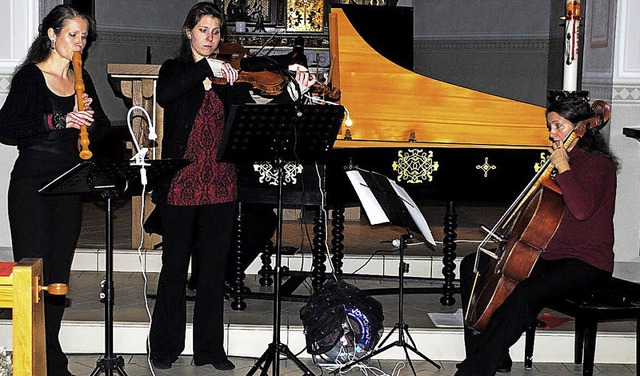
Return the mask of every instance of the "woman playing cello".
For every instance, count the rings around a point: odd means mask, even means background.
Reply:
[[[613,218],[615,205],[617,160],[610,152],[598,128],[588,129],[581,138],[576,138],[567,145],[564,141],[578,123],[597,116],[585,98],[571,96],[561,98],[550,104],[546,111],[547,127],[552,145],[549,149],[551,162],[557,171],[555,181],[561,189],[564,212],[556,231],[536,262],[528,278],[521,281],[492,315],[482,334],[465,327],[466,360],[457,365],[458,370],[455,375],[493,375],[497,372],[509,372],[512,364],[508,350],[521,336],[528,326],[534,323],[539,313],[547,301],[577,294],[587,293],[611,276],[614,262],[613,245],[614,241]],[[467,307],[473,283],[472,272],[475,254],[463,258],[461,265],[461,290],[463,307]],[[482,270],[487,261],[481,258],[478,270]]]

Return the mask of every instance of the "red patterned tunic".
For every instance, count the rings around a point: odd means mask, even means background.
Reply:
[[[231,202],[237,198],[236,181],[236,170],[234,164],[217,162],[215,159],[222,140],[225,120],[223,104],[213,90],[208,90],[201,107],[194,121],[193,127],[189,137],[184,157],[190,159],[192,163],[180,170],[172,180],[167,198],[167,202],[172,205],[183,206],[204,205]]]

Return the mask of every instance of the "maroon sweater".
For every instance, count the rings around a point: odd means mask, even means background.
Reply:
[[[614,259],[613,247],[614,241],[613,220],[616,191],[616,168],[613,162],[601,154],[588,153],[576,147],[569,153],[571,169],[556,176],[556,180],[561,188],[565,205],[564,216],[555,234],[542,255],[542,259],[553,260],[565,258],[576,258],[605,271],[612,272]]]

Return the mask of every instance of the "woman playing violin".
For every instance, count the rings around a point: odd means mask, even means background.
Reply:
[[[585,98],[572,96],[559,99],[549,105],[546,111],[547,126],[552,146],[548,149],[551,162],[557,171],[555,182],[561,187],[564,213],[557,230],[535,264],[529,277],[520,282],[495,312],[481,334],[465,327],[466,359],[458,365],[457,375],[493,375],[497,372],[509,372],[512,364],[508,350],[521,336],[528,326],[535,324],[537,316],[547,301],[574,295],[587,293],[611,276],[613,269],[614,253],[613,219],[615,202],[617,161],[608,148],[598,128],[591,128],[581,137],[566,145],[562,142],[578,123],[596,115]],[[461,291],[463,307],[467,307],[473,282],[474,253],[463,258],[461,265]],[[481,255],[479,271],[488,263],[485,255]]]
[[[200,269],[193,319],[193,360],[196,366],[210,365],[221,370],[233,370],[234,364],[227,358],[223,345],[223,299],[225,266],[230,247],[233,220],[236,207],[236,170],[233,164],[216,162],[216,156],[221,140],[227,112],[231,104],[253,102],[248,84],[237,82],[238,72],[228,64],[213,58],[223,35],[224,23],[223,13],[211,2],[200,2],[191,8],[183,24],[182,41],[178,56],[163,63],[159,72],[157,96],[158,103],[165,109],[164,119],[163,158],[188,158],[193,162],[179,171],[174,178],[153,190],[153,201],[159,206],[163,225],[163,264],[160,275],[150,334],[150,357],[155,368],[168,369],[184,350],[186,322],[186,298],[185,293],[189,260],[193,246],[197,243]],[[298,72],[295,77],[297,85],[303,90],[315,83],[315,78],[304,72]],[[280,102],[292,101],[288,89],[272,100]],[[210,77],[225,78],[228,83],[223,85],[213,83]]]

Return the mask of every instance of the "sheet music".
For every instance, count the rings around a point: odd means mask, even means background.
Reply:
[[[460,328],[464,327],[464,323],[463,312],[460,307],[456,312],[452,313],[445,313],[429,312],[428,315],[436,327],[451,328],[455,327]]]
[[[369,188],[365,182],[361,174],[356,170],[346,171],[346,173],[355,190],[357,195],[361,202],[369,220],[372,225],[376,225],[391,222]]]
[[[405,189],[398,185],[396,182],[389,179],[389,181],[396,192],[402,199],[406,207],[414,221],[420,230],[426,241],[435,247],[436,245],[435,241],[430,230],[426,220],[413,200],[408,194]]]
[[[367,185],[359,170],[352,170],[346,172],[355,190],[372,225],[382,224],[391,222],[382,207],[374,195],[372,191]],[[406,191],[393,180],[386,178],[396,193],[401,199],[415,223],[427,242],[435,247],[436,244],[427,222],[416,204]]]

